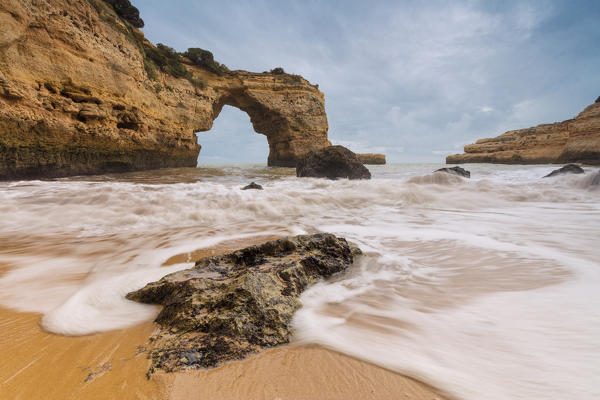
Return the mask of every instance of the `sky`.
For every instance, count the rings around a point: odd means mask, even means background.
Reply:
[[[446,155],[461,153],[464,145],[511,130],[573,118],[600,95],[600,0],[445,1],[263,0],[241,1],[133,0],[146,24],[143,30],[148,40],[167,44],[179,51],[198,46],[212,51],[216,60],[231,68],[260,72],[281,66],[287,72],[301,75],[320,88],[325,95],[330,141],[360,153],[369,152],[385,153],[389,163],[443,162]],[[199,133],[199,143],[203,146],[199,163],[264,163],[268,154],[267,137],[255,133],[246,114],[232,107],[225,107],[210,131]]]

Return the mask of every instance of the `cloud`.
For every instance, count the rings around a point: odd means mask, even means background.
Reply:
[[[331,141],[351,143],[358,149],[379,149],[392,155],[387,160],[443,161],[442,149],[450,149],[478,138],[495,136],[507,130],[570,118],[598,96],[600,55],[597,51],[599,3],[592,1],[567,3],[556,0],[488,2],[479,0],[379,1],[374,3],[348,0],[341,7],[337,3],[312,0],[289,2],[258,0],[251,2],[206,0],[202,2],[146,0],[137,4],[146,22],[145,34],[154,42],[166,42],[180,51],[192,46],[213,50],[216,59],[232,68],[262,71],[281,65],[286,71],[300,74],[319,86],[325,94]],[[249,134],[235,135],[233,131],[226,141],[219,144],[225,153],[249,145],[243,157],[264,159],[264,148],[252,147],[247,140]],[[218,118],[233,118],[239,122],[225,129],[238,130],[248,123],[243,114],[224,114]]]

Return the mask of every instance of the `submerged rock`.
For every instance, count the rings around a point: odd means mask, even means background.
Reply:
[[[261,185],[254,183],[256,182],[251,182],[251,183],[247,185],[240,189],[243,190],[247,190],[252,189],[259,190],[263,190],[263,188]]]
[[[444,172],[454,174],[462,177],[469,178],[470,178],[470,171],[464,169],[464,168],[457,166],[449,168],[450,167],[441,168],[433,172]]]
[[[176,272],[127,295],[128,299],[145,303],[160,304],[164,307],[155,320],[160,326],[160,332],[151,338],[154,348],[151,352],[152,364],[149,373],[159,368],[169,372],[189,368],[201,368],[214,367],[224,361],[240,359],[263,348],[288,343],[291,333],[290,323],[294,313],[300,306],[299,297],[306,287],[322,278],[344,270],[350,266],[355,256],[361,253],[357,247],[331,234],[322,233],[313,235],[302,235],[268,242],[223,255],[204,258],[196,262],[195,268]]]
[[[547,174],[544,178],[558,175],[567,174],[580,174],[584,173],[584,170],[579,166],[575,164],[568,164],[564,166]]]
[[[331,179],[343,178],[354,179],[370,179],[371,175],[369,171],[359,159],[355,153],[342,146],[337,145],[327,147],[307,153],[296,165],[296,175],[299,177],[323,177]]]

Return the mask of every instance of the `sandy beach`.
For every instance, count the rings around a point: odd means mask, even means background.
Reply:
[[[387,370],[320,347],[306,346],[283,346],[254,356],[244,361],[232,362],[211,370],[198,370],[171,374],[157,373],[149,381],[145,375],[149,363],[143,351],[147,340],[155,328],[152,321],[127,329],[79,337],[60,336],[44,332],[39,326],[40,315],[33,313],[20,313],[0,308],[0,346],[3,350],[3,356],[0,360],[0,395],[4,399],[172,399],[391,399],[431,400],[444,398],[427,385]]]
[[[471,169],[471,180],[430,174],[438,165],[392,165],[383,167],[369,182],[307,180],[277,176],[261,181],[265,190],[253,192],[239,190],[259,168],[243,167],[233,175],[198,172],[198,183],[187,183],[188,174],[171,170],[170,184],[143,184],[154,173],[67,180],[8,183],[1,192],[4,218],[0,238],[0,399],[377,399],[597,399],[598,318],[596,229],[598,217],[597,189],[590,183],[597,171],[550,180],[540,179],[552,169],[546,166],[510,167],[482,165]],[[209,370],[181,370],[173,374],[157,368],[148,380],[150,339],[159,329],[154,320],[160,307],[125,300],[125,296],[168,274],[193,267],[196,260],[293,235],[330,231],[358,245],[365,253],[345,271],[307,286],[300,298],[302,305],[293,316],[291,342]],[[549,220],[562,229],[548,229]]]
[[[41,315],[0,308],[0,346],[3,350],[3,356],[0,360],[0,399],[30,400],[109,399],[179,400],[210,399],[288,399],[292,400],[367,399],[443,400],[444,398],[427,385],[394,372],[318,346],[281,346],[252,356],[245,360],[231,362],[209,370],[192,370],[175,373],[156,373],[148,380],[146,375],[150,362],[147,358],[148,339],[158,327],[151,321],[124,329],[82,336],[63,336],[44,331],[40,325]],[[257,235],[257,237],[235,240],[169,258],[164,266],[231,251],[237,248],[257,244],[277,237]]]

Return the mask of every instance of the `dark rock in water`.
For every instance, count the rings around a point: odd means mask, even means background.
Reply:
[[[169,372],[187,368],[201,368],[214,367],[224,361],[240,359],[263,348],[288,343],[291,333],[290,322],[294,313],[300,306],[299,297],[306,287],[322,278],[344,270],[350,266],[355,256],[361,253],[357,247],[331,234],[322,233],[313,235],[302,235],[268,242],[223,255],[204,258],[196,262],[195,267],[168,275],[161,279],[127,295],[128,299],[145,303],[160,304],[164,307],[155,320],[161,327],[160,331],[150,339],[154,347],[151,351],[152,364],[149,373],[159,368]]]
[[[263,190],[263,188],[261,185],[254,183],[256,182],[252,182],[246,186],[240,189],[243,190],[254,189],[259,190]]]
[[[575,164],[568,164],[558,169],[553,171],[545,176],[544,177],[544,178],[558,175],[567,174],[580,174],[584,173],[584,170],[579,166]]]
[[[361,162],[355,153],[344,147],[339,146],[331,146],[310,152],[297,162],[296,169],[296,175],[299,177],[323,177],[331,179],[343,178],[354,179],[370,179],[371,175],[369,171]]]
[[[600,103],[600,95],[595,101],[595,103]]]
[[[442,168],[435,171],[433,172],[444,172],[454,174],[462,177],[469,178],[470,178],[470,171],[468,171],[458,166],[457,166],[449,168],[449,167]]]

